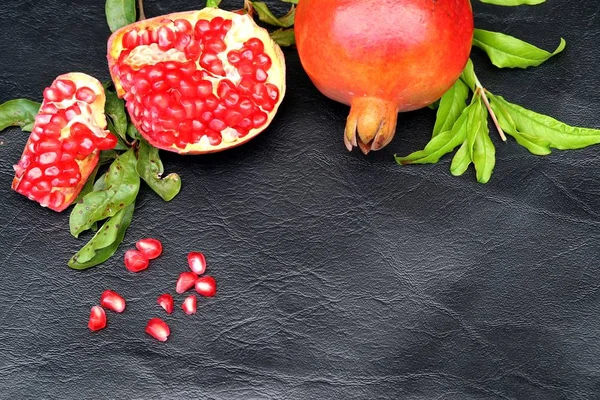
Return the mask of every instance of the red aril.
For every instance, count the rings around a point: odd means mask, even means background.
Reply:
[[[110,37],[108,45],[108,59],[110,72],[119,96],[124,98],[133,123],[143,136],[155,147],[183,154],[199,154],[219,151],[245,143],[266,128],[274,116],[285,94],[285,67],[283,54],[264,29],[256,25],[251,17],[214,8],[207,8],[202,10],[177,13],[144,20],[127,26],[117,31]]]
[[[92,331],[97,331],[102,329],[106,327],[107,320],[105,312],[103,308],[99,306],[93,306],[91,309],[90,315],[88,323],[88,328]]]
[[[150,260],[157,258],[162,252],[162,244],[159,240],[151,238],[140,239],[136,244],[136,248],[146,256]]]
[[[153,318],[149,320],[145,329],[146,333],[158,340],[162,342],[165,342],[170,334],[170,329],[168,325],[162,320],[158,318]]]
[[[103,86],[94,78],[81,73],[69,73],[58,77],[44,92],[44,98],[31,133],[19,162],[14,166],[15,174],[12,184],[12,189],[45,207],[60,212],[67,208],[75,199],[98,163],[100,151],[114,148],[117,142],[116,137],[106,130],[107,123],[104,112],[105,96]]]
[[[100,300],[100,305],[103,307],[118,313],[122,313],[126,307],[126,303],[124,298],[117,293],[111,290],[107,290],[102,293]]]
[[[196,313],[197,307],[197,299],[195,295],[190,295],[183,301],[182,306],[183,311],[188,315],[192,315]]]
[[[149,264],[149,260],[146,255],[141,252],[137,250],[129,249],[131,250],[127,250],[124,256],[124,262],[127,269],[132,272],[136,273],[141,271],[147,269]]]
[[[196,292],[202,296],[207,297],[211,297],[215,296],[217,288],[215,279],[209,275],[198,278],[195,284],[195,288]]]
[[[344,141],[348,151],[357,146],[365,153],[384,148],[394,137],[398,113],[422,108],[439,99],[459,77],[469,57],[473,32],[473,18],[470,0],[389,0],[371,1],[347,0],[302,0],[297,7],[295,17],[295,33],[297,48],[303,67],[317,88],[327,97],[351,106],[345,130]]]
[[[174,300],[172,295],[168,294],[163,294],[158,297],[157,302],[168,314],[172,314],[174,307]]]
[[[191,272],[182,272],[179,277],[176,284],[176,293],[180,294],[184,293],[194,287],[195,284],[198,277],[195,273]]]
[[[190,252],[188,255],[188,263],[189,267],[195,274],[200,275],[204,274],[206,270],[206,260],[204,255],[200,252]]]

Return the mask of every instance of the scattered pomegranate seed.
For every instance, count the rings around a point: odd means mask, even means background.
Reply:
[[[196,274],[192,272],[182,272],[179,277],[176,284],[176,293],[181,294],[191,289],[195,284],[198,278]]]
[[[197,299],[195,295],[191,295],[186,298],[182,304],[182,308],[184,312],[188,315],[192,315],[196,313],[197,307]]]
[[[198,278],[195,284],[195,288],[196,292],[202,296],[211,297],[215,296],[217,287],[215,279],[209,275]]]
[[[115,312],[119,313],[123,312],[126,306],[125,299],[117,293],[111,290],[107,290],[102,293],[100,299],[100,303],[102,307],[106,308]]]
[[[188,255],[188,263],[190,268],[195,274],[200,275],[204,274],[206,270],[206,260],[204,255],[200,252],[190,252]]]
[[[145,329],[146,333],[158,340],[162,342],[165,342],[170,334],[170,329],[168,325],[164,321],[159,318],[153,318],[149,320]]]
[[[150,238],[146,238],[138,241],[136,244],[137,249],[144,254],[147,258],[151,260],[157,258],[162,252],[162,245],[160,241],[156,239]]]
[[[91,308],[90,319],[89,317],[88,328],[92,331],[98,331],[106,327],[106,323],[107,321],[105,312],[103,308],[99,306],[94,306]]]
[[[174,307],[174,300],[172,295],[168,294],[163,294],[158,297],[157,302],[168,314],[172,314]]]
[[[127,269],[132,272],[139,272],[146,269],[149,263],[148,257],[141,252],[140,251],[131,249],[126,251],[124,258],[124,262]]]

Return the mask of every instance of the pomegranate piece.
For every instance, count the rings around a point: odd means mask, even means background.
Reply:
[[[92,306],[91,311],[88,323],[88,328],[92,331],[98,331],[104,329],[106,326],[107,320],[105,312],[103,308],[99,306]]]
[[[162,244],[159,240],[151,238],[140,239],[136,244],[136,248],[142,253],[149,259],[151,260],[159,257],[162,252]]]
[[[182,272],[179,277],[176,284],[176,293],[180,294],[184,293],[194,287],[195,284],[198,277],[195,273],[191,272]]]
[[[168,325],[164,321],[159,318],[153,318],[149,320],[145,329],[146,333],[158,340],[162,342],[165,342],[170,334],[170,329]]]
[[[215,279],[211,276],[203,276],[198,278],[195,284],[195,288],[196,292],[202,296],[207,297],[212,297],[216,295],[217,286]]]
[[[439,99],[459,77],[469,58],[473,32],[473,17],[470,0],[425,1],[421,0],[385,0],[369,2],[368,8],[362,1],[334,0],[301,0],[298,5],[295,16],[295,35],[297,48],[303,67],[317,88],[327,97],[351,106],[344,136],[345,145],[349,151],[358,146],[365,153],[383,148],[392,140],[395,132],[398,113],[422,108]]]
[[[163,294],[158,297],[157,302],[168,314],[172,313],[174,309],[174,300],[172,295],[168,294]]]
[[[190,295],[183,301],[182,306],[183,311],[188,315],[192,315],[196,313],[197,307],[197,299],[195,295]]]
[[[58,77],[44,92],[44,99],[35,120],[34,126],[19,162],[14,166],[15,174],[12,184],[12,189],[45,207],[60,212],[67,208],[76,198],[99,161],[99,151],[115,148],[117,141],[116,137],[106,130],[107,123],[104,112],[105,96],[103,87],[95,78],[81,73],[69,73]]]
[[[122,313],[126,306],[126,302],[124,298],[117,293],[111,290],[107,290],[102,293],[100,300],[100,305],[105,308],[113,311],[118,313]]]
[[[195,274],[200,275],[204,274],[206,270],[206,260],[204,255],[200,252],[190,252],[187,258],[189,267]]]
[[[141,271],[147,269],[149,264],[149,260],[147,256],[143,253],[137,250],[130,249],[125,252],[124,259],[125,267],[130,271],[136,273]]]
[[[108,45],[108,59],[110,72],[119,96],[125,99],[132,121],[143,137],[155,147],[183,154],[199,154],[219,151],[243,144],[261,132],[270,124],[285,94],[285,67],[283,53],[271,39],[267,31],[255,24],[251,17],[214,8],[207,8],[200,11],[181,12],[144,20],[127,26],[117,31],[110,37]]]

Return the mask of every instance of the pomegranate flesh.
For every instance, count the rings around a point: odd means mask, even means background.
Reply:
[[[155,147],[183,154],[199,154],[219,151],[245,143],[268,127],[285,94],[285,66],[282,51],[271,39],[267,31],[257,26],[251,17],[213,8],[207,8],[200,11],[182,12],[144,20],[127,26],[115,32],[108,42],[108,59],[110,72],[119,96],[124,98],[132,121],[143,137]]]
[[[12,184],[12,189],[45,207],[60,212],[67,208],[75,199],[98,163],[100,151],[115,148],[118,139],[105,129],[107,124],[104,112],[105,98],[104,89],[97,79],[82,73],[69,73],[60,76],[44,91],[42,105],[35,119],[35,123],[20,160],[14,167],[15,175]]]
[[[365,153],[383,148],[391,141],[395,133],[398,113],[422,108],[439,99],[459,77],[469,57],[473,32],[473,17],[470,0],[329,0],[301,0],[296,10],[295,25],[296,44],[303,67],[317,88],[328,97],[351,107],[344,135],[345,146],[350,150],[357,146]]]

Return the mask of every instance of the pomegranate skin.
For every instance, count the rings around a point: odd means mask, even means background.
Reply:
[[[352,106],[344,140],[350,151],[357,143],[366,154],[370,150],[378,150],[390,142],[393,136],[398,112],[405,112],[425,107],[440,98],[459,77],[469,57],[473,32],[473,17],[470,0],[300,0],[295,17],[295,30],[297,47],[303,67],[317,88],[330,99]]]

